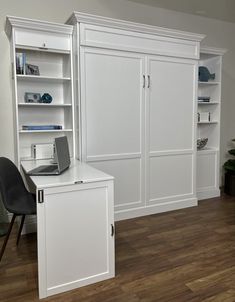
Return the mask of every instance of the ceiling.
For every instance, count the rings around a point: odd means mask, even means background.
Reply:
[[[191,14],[204,16],[205,17],[217,19],[229,22],[235,22],[235,0],[128,0],[128,1],[147,5],[157,7],[168,9]]]

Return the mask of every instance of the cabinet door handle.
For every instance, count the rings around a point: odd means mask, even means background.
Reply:
[[[150,88],[150,75],[146,76],[148,77],[148,84],[147,88]]]
[[[113,238],[115,230],[114,227],[114,226],[115,225],[111,224],[111,235]]]
[[[44,191],[42,190],[38,190],[38,203],[43,203],[44,201]]]
[[[145,88],[146,83],[146,79],[144,74],[143,76],[143,88]]]

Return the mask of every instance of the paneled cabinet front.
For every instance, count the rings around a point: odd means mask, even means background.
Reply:
[[[195,186],[195,107],[197,64],[194,60],[156,56],[149,56],[116,51],[81,47],[81,111],[82,159],[97,168],[115,177],[115,208],[116,218],[120,219],[182,207],[196,205]]]
[[[65,291],[113,277],[114,277],[114,231],[113,208],[113,180],[108,181],[70,185],[39,190],[38,195],[37,211],[38,227],[38,257],[39,279],[39,296],[42,298]]]
[[[153,56],[148,58],[148,72],[150,79],[149,89],[147,91],[146,107],[147,135],[146,139],[147,153],[147,194],[147,205],[170,202],[195,198],[195,112],[195,97],[196,70],[197,66],[195,62],[191,60]]]
[[[144,158],[145,106],[144,101],[144,80],[143,76],[144,72],[144,57],[140,55],[123,52],[85,48],[81,47],[81,99],[82,141],[82,159],[88,162],[94,167],[112,175],[115,179],[115,211],[125,210],[130,208],[143,206],[145,196],[144,179],[145,175]]]

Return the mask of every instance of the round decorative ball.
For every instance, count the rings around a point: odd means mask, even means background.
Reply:
[[[41,101],[44,103],[51,103],[53,99],[51,95],[48,93],[44,93],[41,98]]]
[[[197,149],[199,150],[205,147],[208,141],[208,138],[200,138],[198,139],[197,140]]]

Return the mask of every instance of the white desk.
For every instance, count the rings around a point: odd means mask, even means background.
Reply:
[[[35,192],[37,197],[37,232],[39,297],[42,298],[109,278],[114,277],[114,226],[113,203],[113,177],[106,174],[76,160],[73,160],[69,169],[59,176],[25,176],[31,190]],[[23,171],[26,172],[37,166],[49,162],[40,160],[41,161],[23,161],[22,164]]]

